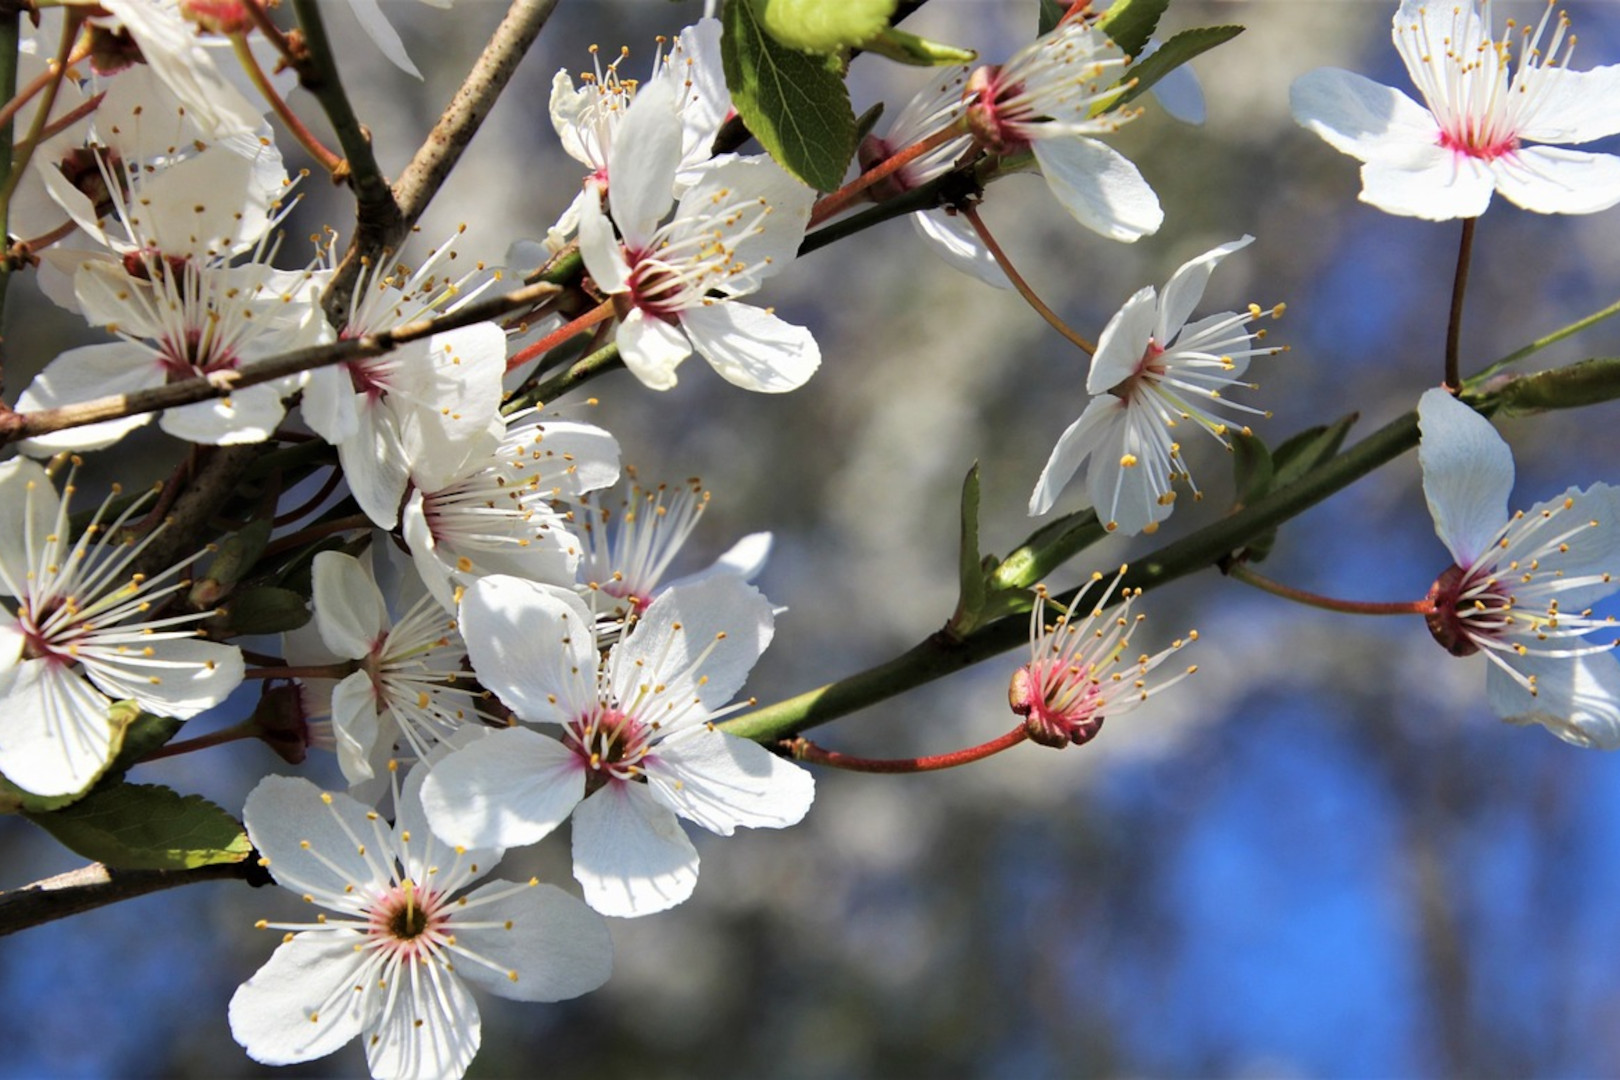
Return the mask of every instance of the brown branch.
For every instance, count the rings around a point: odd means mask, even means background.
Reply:
[[[328,312],[346,312],[364,259],[375,261],[384,251],[397,248],[437,194],[555,8],[558,0],[515,0],[439,120],[391,190],[400,215],[385,228],[356,233],[322,299]]]
[[[253,857],[243,862],[211,865],[189,870],[163,871],[114,870],[98,863],[36,882],[18,889],[0,892],[0,937],[118,902],[179,886],[208,881],[241,880],[257,885],[270,883],[269,875]]]
[[[491,320],[507,312],[528,306],[560,292],[557,286],[542,282],[461,307],[451,313],[406,324],[389,330],[297,350],[245,364],[241,368],[125,394],[109,396],[55,408],[0,415],[0,444],[94,423],[224,397],[244,388],[336,363],[380,355],[409,342],[479,322]]]

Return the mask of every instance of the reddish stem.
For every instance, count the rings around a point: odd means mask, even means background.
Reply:
[[[929,772],[955,767],[984,759],[1027,740],[1026,727],[1020,726],[997,738],[976,746],[945,754],[903,759],[870,759],[824,749],[801,736],[782,742],[795,759],[852,771],[891,774]]]
[[[953,127],[947,127],[887,158],[836,191],[825,196],[814,205],[807,227],[813,228],[848,208],[873,185],[887,178],[928,152],[960,136],[962,132]]]
[[[1064,338],[1089,355],[1095,355],[1095,345],[1077,334],[1047,305],[1036,294],[1016,270],[981,218],[975,206],[967,205],[958,209],[965,216],[994,259],[1018,292],[1043,319]]]
[[[309,678],[341,679],[352,673],[354,668],[351,663],[345,662],[337,664],[298,667],[288,666],[274,666],[259,668],[249,668],[244,671],[244,679]]]
[[[226,728],[208,735],[166,744],[142,757],[139,762],[145,763],[257,736],[258,728],[256,724],[250,722]]]
[[[614,312],[613,302],[608,300],[547,335],[539,341],[517,352],[507,362],[505,371],[509,372],[557,347],[583,331],[613,316]]]
[[[372,528],[372,523],[369,517],[363,514],[349,516],[310,526],[298,532],[281,537],[271,542],[265,549],[264,557],[272,557],[333,533]]]
[[[341,469],[334,468],[319,490],[309,499],[297,507],[273,517],[273,526],[280,527],[299,520],[312,512],[334,492],[343,478]]]
[[[1401,602],[1369,602],[1340,600],[1289,587],[1266,577],[1239,562],[1223,568],[1227,575],[1276,596],[1309,606],[1340,613],[1364,615],[1414,615],[1427,616],[1435,611],[1435,604],[1429,599]]]
[[[234,34],[230,39],[237,59],[252,82],[290,133],[320,165],[333,177],[341,177],[347,169],[346,160],[324,146],[291,109],[272,85],[253,55],[244,34]]]
[[[296,68],[300,58],[292,47],[287,35],[272,21],[265,5],[257,0],[248,0],[245,7],[250,17],[263,36],[276,48],[287,65]]]

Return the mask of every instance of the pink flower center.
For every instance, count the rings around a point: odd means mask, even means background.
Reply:
[[[441,895],[433,890],[420,887],[408,879],[393,886],[372,905],[369,912],[367,933],[372,945],[403,961],[420,959],[449,942],[450,912]]]
[[[966,113],[969,128],[976,140],[989,152],[1003,156],[1016,154],[1028,149],[1029,141],[1017,132],[1016,122],[1034,118],[1019,114],[1019,109],[1005,107],[1006,103],[1017,101],[1024,90],[1022,84],[1002,84],[1001,69],[995,65],[977,68],[970,77],[964,96],[967,102]]]
[[[1481,641],[1499,637],[1511,621],[1512,598],[1497,581],[1480,580],[1479,566],[1466,571],[1455,563],[1437,579],[1427,596],[1436,609],[1425,618],[1434,639],[1451,654],[1459,657],[1471,655],[1479,651]]]
[[[651,727],[617,708],[601,705],[591,712],[570,722],[565,733],[565,741],[569,743],[590,772],[587,781],[588,793],[612,781],[629,781],[638,778],[642,772],[641,764],[650,748],[653,731]]]
[[[1460,132],[1442,131],[1439,142],[1441,146],[1460,155],[1490,162],[1517,151],[1520,145],[1519,139],[1513,135],[1482,131],[1466,130]]]
[[[1099,733],[1104,719],[1098,712],[1103,702],[1101,688],[1091,677],[1091,666],[1076,664],[1057,657],[1032,662],[1016,672],[1009,688],[1009,703],[1016,714],[1024,716],[1026,731],[1032,741],[1055,748],[1087,743]]]
[[[678,323],[678,313],[684,306],[685,285],[681,278],[647,252],[626,250],[626,259],[634,266],[627,282],[632,304],[649,315],[672,324]]]

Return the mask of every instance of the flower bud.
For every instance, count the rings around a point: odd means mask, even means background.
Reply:
[[[252,718],[258,728],[257,737],[264,741],[284,760],[293,765],[301,764],[305,760],[309,746],[315,741],[304,704],[301,689],[295,682],[267,681]]]

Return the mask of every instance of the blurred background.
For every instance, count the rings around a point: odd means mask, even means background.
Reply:
[[[1360,619],[1299,609],[1209,573],[1148,596],[1144,649],[1198,628],[1197,675],[1065,753],[1029,745],[956,772],[888,778],[819,770],[816,807],[794,830],[695,837],[705,862],[695,898],[668,914],[613,924],[616,972],[601,992],[555,1007],[483,999],[483,1049],[469,1075],[579,1077],[1616,1075],[1620,1062],[1620,760],[1496,721],[1483,699],[1484,660],[1450,658],[1416,618]],[[696,569],[744,533],[770,529],[777,545],[759,585],[788,610],[748,692],[772,702],[886,660],[939,628],[955,604],[956,513],[961,477],[976,459],[984,469],[984,549],[1005,554],[1033,527],[1023,507],[1054,441],[1084,405],[1085,361],[1017,299],[956,274],[935,259],[904,221],[806,257],[770,282],[763,299],[816,333],[825,365],[805,390],[779,398],[742,393],[692,359],[673,392],[652,394],[622,372],[593,383],[591,418],[612,430],[645,480],[701,476],[715,497],[683,560]],[[1288,84],[1324,64],[1410,87],[1389,39],[1389,2],[1176,2],[1163,30],[1237,22],[1249,31],[1194,63],[1209,103],[1206,125],[1182,125],[1153,105],[1114,140],[1157,190],[1168,214],[1160,234],[1127,247],[1096,238],[1064,216],[1035,176],[995,184],[983,212],[1037,292],[1092,338],[1126,297],[1214,245],[1251,232],[1257,243],[1222,264],[1201,311],[1288,302],[1274,337],[1292,352],[1253,365],[1267,442],[1359,409],[1355,439],[1409,408],[1439,374],[1459,226],[1394,218],[1357,202],[1357,165],[1291,122]],[[364,1075],[360,1046],[293,1070],[257,1067],[230,1038],[224,1003],[276,944],[251,923],[298,910],[291,893],[222,883],[177,890],[22,933],[0,942],[1,1076]],[[539,238],[576,192],[581,170],[558,150],[545,110],[553,73],[589,69],[588,45],[633,49],[625,71],[644,74],[655,38],[699,17],[699,2],[563,3],[421,229],[431,243],[467,223],[463,252],[498,263],[512,238]],[[1620,213],[1544,219],[1497,200],[1479,226],[1463,341],[1466,372],[1613,300],[1620,289]],[[1359,600],[1417,599],[1449,562],[1429,523],[1411,454],[1284,528],[1266,572],[1298,587]],[[360,33],[343,4],[327,8],[349,88],[391,176],[406,162],[505,9],[494,0],[461,0],[452,11],[386,4],[427,81],[400,76]],[[826,747],[878,757],[938,753],[985,740],[1012,726],[1004,693],[1017,653],[812,733]],[[1616,474],[1620,412],[1613,406],[1502,424],[1518,461],[1515,507]],[[905,26],[1002,61],[1033,34],[1036,0],[932,0]],[[1216,519],[1230,502],[1229,456],[1211,441],[1187,447],[1205,502],[1184,501],[1158,537],[1108,541],[1051,581],[1061,588]],[[202,792],[233,811],[265,771],[295,771],[254,743],[147,765],[137,778]],[[24,820],[0,818],[0,887],[10,888],[81,864]],[[20,369],[60,348],[73,323],[17,287],[6,330]],[[857,110],[884,100],[891,116],[930,76],[867,56],[851,72]],[[1577,69],[1620,60],[1620,8],[1573,2]],[[501,875],[571,883],[563,834],[508,858]],[[311,178],[289,237],[345,223],[346,200]],[[1538,366],[1620,352],[1620,321],[1543,353]],[[1539,18],[1534,2],[1497,4],[1497,17]],[[301,770],[327,786],[341,785],[330,759]]]

